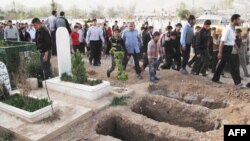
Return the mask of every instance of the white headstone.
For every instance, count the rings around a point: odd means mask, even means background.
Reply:
[[[71,60],[70,43],[70,39],[68,31],[65,27],[59,27],[56,32],[56,36],[57,54],[58,64],[59,76],[60,76],[64,73],[70,73],[71,71]]]

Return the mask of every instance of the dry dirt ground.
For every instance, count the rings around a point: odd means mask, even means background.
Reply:
[[[133,94],[127,105],[123,106],[110,107],[94,115],[90,118],[82,121],[72,126],[62,134],[51,141],[114,141],[118,140],[129,141],[189,141],[223,141],[223,124],[250,124],[250,118],[249,114],[250,108],[250,89],[238,89],[234,87],[230,78],[222,78],[223,84],[216,84],[211,82],[211,76],[207,77],[188,75],[183,75],[178,72],[170,70],[162,70],[157,73],[161,79],[156,85],[149,85],[148,80],[148,74],[146,70],[143,73],[144,80],[137,80],[132,66],[128,66],[129,79],[126,84],[128,88],[135,89],[135,94]],[[91,78],[99,78],[110,81],[112,86],[119,86],[120,82],[116,78],[116,71],[112,74],[111,78],[106,78],[106,71],[109,65],[109,58],[102,60],[102,65],[99,67],[90,66],[86,59],[86,68]],[[56,66],[56,58],[52,58],[53,66]]]

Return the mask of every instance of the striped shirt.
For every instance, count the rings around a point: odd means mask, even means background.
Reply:
[[[147,53],[148,55],[148,59],[158,58],[162,56],[162,50],[161,45],[159,40],[157,43],[152,39],[148,44],[148,49]]]

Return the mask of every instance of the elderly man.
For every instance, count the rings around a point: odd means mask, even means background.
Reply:
[[[127,51],[127,55],[129,56],[125,57],[124,66],[124,68],[126,68],[128,61],[131,56],[133,56],[134,61],[135,65],[135,68],[137,76],[140,79],[142,79],[140,66],[139,63],[139,55],[140,51],[141,41],[139,37],[139,33],[138,30],[135,29],[135,23],[130,21],[128,29],[126,29],[123,33],[122,37],[125,43],[125,47]]]

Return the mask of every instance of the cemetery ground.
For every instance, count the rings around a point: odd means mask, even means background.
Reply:
[[[233,86],[231,78],[222,78],[223,84],[212,83],[210,79],[212,77],[207,78],[199,76],[187,75],[182,75],[178,72],[170,70],[162,70],[157,72],[161,80],[157,83],[153,85],[149,85],[148,80],[148,70],[142,72],[144,79],[140,80],[136,78],[135,73],[132,66],[128,66],[127,70],[129,77],[126,83],[127,88],[134,90],[134,92],[121,98],[112,106],[110,105],[113,98],[118,95],[108,94],[101,98],[93,101],[74,97],[50,91],[51,99],[58,103],[59,108],[53,116],[33,124],[25,122],[17,118],[1,112],[0,125],[5,127],[15,132],[12,139],[17,141],[24,140],[79,141],[116,141],[120,140],[127,141],[181,141],[194,140],[205,141],[210,140],[215,141],[219,141],[223,140],[223,124],[250,124],[249,109],[250,111],[250,93],[249,89],[238,89]],[[112,73],[110,78],[107,78],[106,71],[110,63],[110,58],[103,58],[101,67],[95,67],[88,64],[87,58],[85,58],[85,64],[89,77],[110,81],[111,86],[122,86],[121,82],[116,77],[116,70]],[[46,96],[46,89],[40,89],[32,92],[35,95],[42,95]],[[57,65],[57,60],[53,57],[52,62],[54,69]]]

